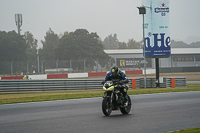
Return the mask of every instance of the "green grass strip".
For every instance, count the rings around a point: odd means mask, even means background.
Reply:
[[[87,90],[83,91],[69,91],[51,92],[39,92],[35,93],[11,94],[0,94],[0,104],[23,103],[28,102],[51,101],[54,100],[77,99],[82,98],[84,98],[103,97],[104,93],[104,91],[102,90]],[[158,93],[180,92],[193,91],[200,91],[200,85],[198,84],[188,84],[187,87],[175,88],[157,88],[139,89],[129,89],[128,92],[129,95],[149,94]]]
[[[164,132],[165,133],[200,133],[200,128],[190,128],[192,129],[187,129],[176,131]]]

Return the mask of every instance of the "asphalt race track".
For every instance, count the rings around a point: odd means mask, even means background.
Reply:
[[[101,104],[102,98],[81,99],[69,100],[64,100],[43,102],[39,102],[16,104],[12,104],[0,105],[0,133],[107,133],[125,133],[129,132],[134,133],[159,133],[167,131],[171,131],[188,128],[200,127],[200,91],[196,92],[189,92],[167,93],[158,94],[132,95],[132,109],[129,115],[122,115],[120,111],[116,111],[112,112],[111,116],[107,117],[104,116],[101,109]]]

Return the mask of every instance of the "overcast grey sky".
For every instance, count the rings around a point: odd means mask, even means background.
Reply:
[[[95,32],[99,35],[102,40],[104,40],[106,36],[116,33],[119,41],[122,42],[128,42],[128,39],[134,39],[138,41],[142,40],[142,17],[138,11],[137,6],[141,6],[143,0],[0,0],[0,31],[10,31],[14,30],[17,32],[14,15],[19,13],[22,14],[23,20],[21,35],[22,34],[27,31],[31,32],[33,34],[34,38],[38,40],[41,48],[40,40],[45,40],[43,39],[50,27],[57,35],[66,31],[70,32],[74,31],[79,28],[83,29],[87,29],[90,33]],[[187,38],[192,36],[195,38],[194,41],[200,40],[200,13],[199,9],[200,5],[200,0],[170,0],[170,11],[171,39],[180,40],[190,43],[191,42]]]

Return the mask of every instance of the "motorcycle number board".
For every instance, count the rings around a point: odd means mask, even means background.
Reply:
[[[142,3],[146,8],[146,13],[144,16],[144,33],[145,43],[144,41],[145,47],[145,57],[150,58],[166,58],[170,56],[171,54],[171,48],[170,43],[171,45],[170,38],[170,19],[169,21],[170,15],[169,0],[143,0]]]

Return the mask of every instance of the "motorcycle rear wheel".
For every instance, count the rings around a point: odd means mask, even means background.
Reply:
[[[124,107],[120,107],[120,110],[122,114],[128,114],[130,112],[131,108],[131,100],[129,96],[128,97],[128,105]]]
[[[108,97],[105,97],[102,102],[102,110],[104,114],[104,115],[109,116],[111,114],[112,110],[112,103],[111,105],[110,101]]]

